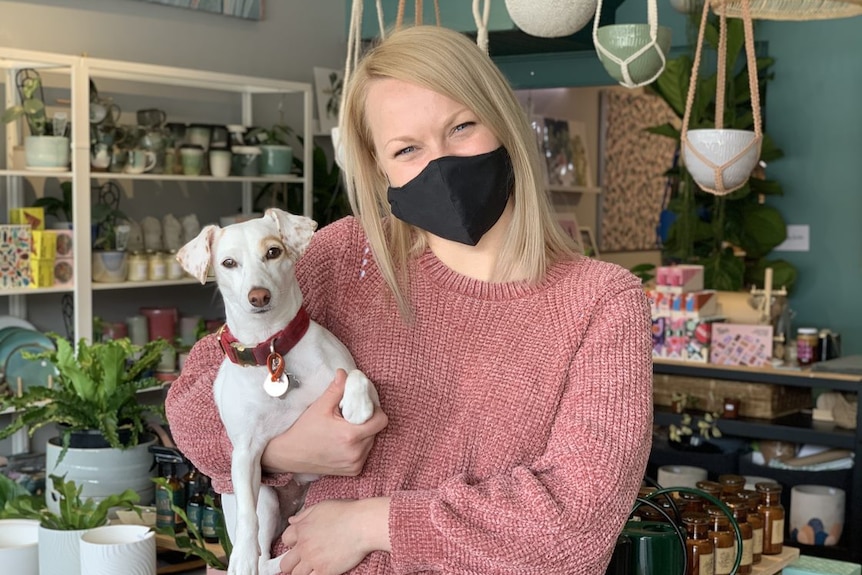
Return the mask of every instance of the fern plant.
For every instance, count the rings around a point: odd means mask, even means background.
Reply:
[[[0,399],[0,409],[13,408],[17,413],[10,424],[0,430],[0,440],[27,426],[31,435],[41,427],[54,423],[61,426],[62,456],[68,448],[73,431],[99,431],[110,446],[119,449],[136,446],[146,431],[147,416],[154,415],[161,422],[165,421],[163,405],[146,405],[138,402],[137,393],[144,389],[160,385],[159,381],[147,373],[157,365],[169,343],[161,339],[150,342],[143,346],[134,346],[128,338],[91,343],[83,339],[78,342],[77,350],[65,339],[55,334],[49,334],[56,344],[56,349],[24,356],[32,361],[48,361],[56,367],[56,379],[51,387],[31,386],[19,396],[11,396]],[[120,431],[129,436],[121,440]]]

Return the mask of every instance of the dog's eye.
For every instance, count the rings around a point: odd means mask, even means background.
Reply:
[[[266,259],[273,260],[271,259],[276,259],[282,255],[283,251],[280,247],[273,246],[268,249],[266,253]]]
[[[222,267],[227,268],[233,268],[237,267],[237,261],[231,258],[226,258],[226,259],[222,261]]]

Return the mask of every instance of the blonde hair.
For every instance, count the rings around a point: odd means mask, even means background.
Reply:
[[[509,153],[515,177],[513,193],[513,218],[496,265],[493,280],[501,282],[524,278],[530,283],[540,282],[553,262],[573,257],[579,251],[575,241],[563,232],[553,215],[544,185],[536,137],[524,112],[507,81],[488,56],[463,34],[436,26],[417,26],[398,29],[367,53],[351,76],[341,113],[340,127],[348,193],[353,211],[366,233],[378,268],[395,297],[403,317],[411,317],[408,301],[407,266],[410,257],[425,249],[425,242],[413,227],[392,216],[387,197],[388,181],[376,160],[371,130],[365,114],[365,104],[370,82],[384,78],[400,80],[430,89],[468,107],[495,135]]]

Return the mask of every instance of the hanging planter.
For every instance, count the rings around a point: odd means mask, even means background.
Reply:
[[[744,35],[751,97],[754,131],[723,129],[725,98],[727,42],[727,28],[725,15],[720,17],[716,95],[715,128],[690,130],[688,126],[694,101],[703,44],[711,0],[705,0],[681,131],[682,156],[685,167],[702,190],[720,196],[728,194],[744,186],[759,161],[762,139],[759,91],[754,45],[752,20],[748,11],[749,0],[742,0]]]
[[[789,21],[819,20],[852,17],[862,15],[862,3],[857,0],[750,0],[749,7],[751,18],[758,19]],[[716,14],[734,18],[742,18],[742,4],[740,0],[713,0],[714,10]]]
[[[599,0],[595,15],[593,27],[593,39],[598,57],[609,75],[625,87],[633,88],[649,84],[656,80],[664,71],[671,41],[671,28],[658,25],[656,0],[647,0],[648,24],[617,24],[598,27],[603,3]]]
[[[597,11],[597,0],[505,0],[505,5],[512,20],[521,30],[530,35],[540,37],[550,38],[567,36],[573,34],[588,24],[590,20]]]

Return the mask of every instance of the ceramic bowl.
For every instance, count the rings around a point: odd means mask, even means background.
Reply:
[[[38,546],[39,522],[35,520],[13,519],[0,520],[0,565],[2,565],[2,572],[18,575],[39,575]]]
[[[664,488],[682,487],[695,488],[697,487],[696,483],[707,479],[707,470],[703,468],[699,467],[679,465],[665,465],[658,468],[657,479],[658,483]]]
[[[568,0],[505,0],[505,5],[510,18],[518,27],[529,35],[548,38],[567,36],[573,34],[588,24],[594,16],[597,6],[597,0],[580,0],[576,1]]]
[[[596,33],[599,46],[605,50],[597,49],[597,53],[602,64],[610,76],[621,83],[625,82],[621,65],[611,60],[604,51],[627,63],[630,78],[636,85],[646,82],[655,77],[663,68],[663,61],[658,50],[664,55],[666,61],[671,41],[671,29],[660,25],[657,30],[657,44],[632,60],[628,61],[633,55],[651,42],[650,29],[649,24],[623,24],[618,25],[601,26]]]
[[[700,187],[706,190],[717,190],[719,184],[714,171],[714,166],[723,166],[721,176],[725,190],[730,191],[740,188],[747,182],[760,157],[760,145],[750,146],[755,137],[754,131],[726,129],[699,129],[688,131],[688,142],[683,148],[683,157],[686,168]],[[692,149],[696,150],[708,160],[712,165],[706,163],[693,153]],[[739,154],[748,148],[744,154]]]

